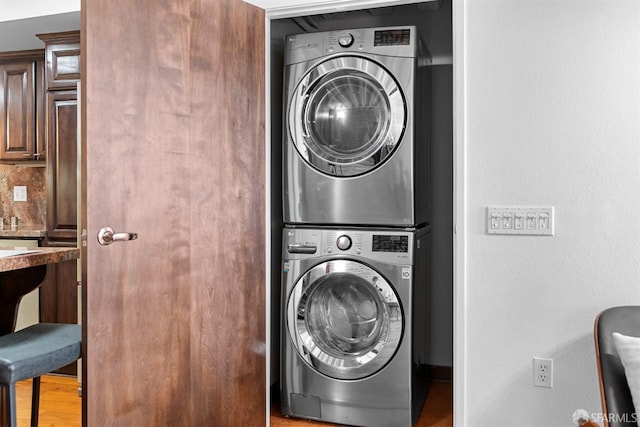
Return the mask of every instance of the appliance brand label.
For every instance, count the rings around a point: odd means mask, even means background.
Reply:
[[[285,261],[283,264],[283,271],[286,273],[290,271],[290,266],[288,261]]]
[[[403,268],[401,274],[402,279],[411,279],[411,269],[409,268]]]

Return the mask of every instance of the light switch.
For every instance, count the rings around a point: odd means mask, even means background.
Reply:
[[[14,186],[13,189],[14,197],[14,201],[27,201],[27,187],[25,186]]]
[[[549,228],[549,214],[545,212],[541,212],[539,215],[539,226],[541,230],[545,230]]]
[[[503,221],[502,228],[507,230],[513,228],[513,213],[509,212],[504,212],[502,215]]]
[[[491,223],[490,225],[491,229],[496,229],[494,230],[500,229],[500,225],[501,215],[498,213],[492,213],[491,216]]]

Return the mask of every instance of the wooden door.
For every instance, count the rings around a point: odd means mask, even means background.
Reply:
[[[82,133],[87,157],[83,161],[87,179],[88,279],[83,289],[85,337],[84,372],[85,426],[262,426],[266,423],[265,282],[264,12],[239,0],[82,0]],[[105,225],[119,232],[138,232],[138,240],[98,246],[96,234]]]

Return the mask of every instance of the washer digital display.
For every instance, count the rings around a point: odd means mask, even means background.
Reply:
[[[408,236],[378,235],[373,235],[372,248],[372,252],[401,252],[405,253],[408,252]]]

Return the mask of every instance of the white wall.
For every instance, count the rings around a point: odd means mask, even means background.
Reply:
[[[467,213],[466,222],[466,322],[466,326],[465,415],[468,426],[570,426],[575,409],[601,412],[593,340],[593,322],[598,312],[609,306],[640,303],[640,2],[633,0],[465,0],[464,5],[466,103]],[[485,231],[486,205],[551,205],[556,207],[556,237],[488,236]],[[554,388],[548,389],[532,387],[532,358],[536,356],[554,358]]]
[[[44,43],[35,34],[75,30],[80,29],[80,0],[0,0],[0,52],[4,52],[44,48]]]
[[[8,21],[64,13],[80,11],[80,0],[0,0],[0,21]]]

